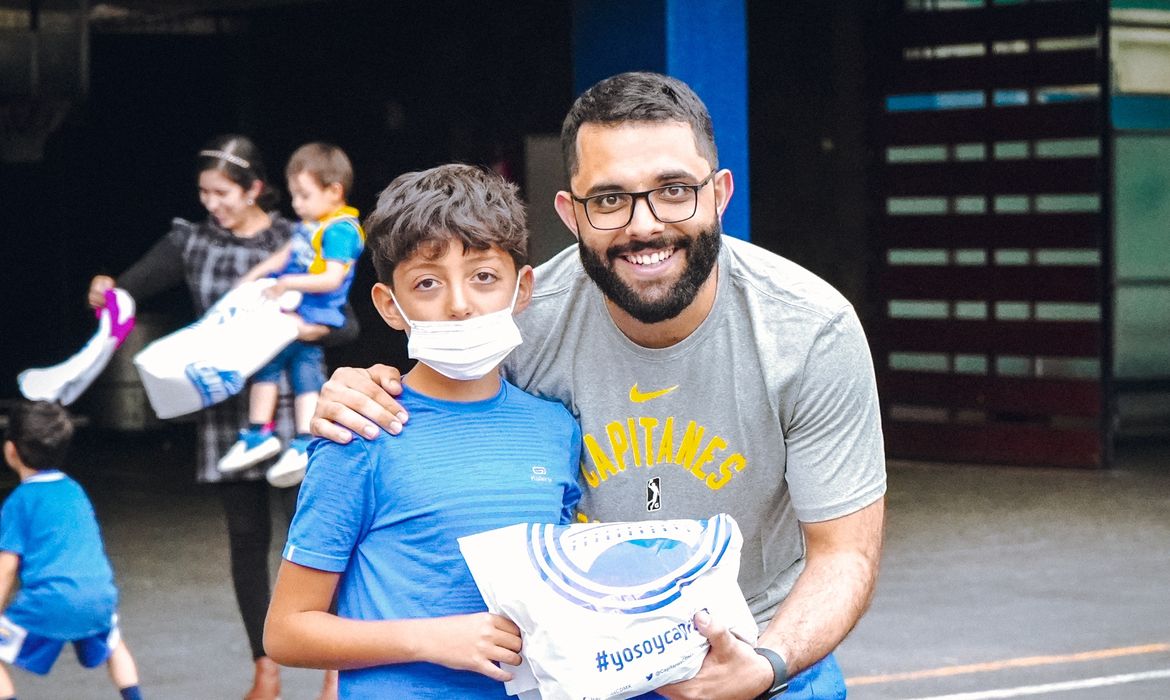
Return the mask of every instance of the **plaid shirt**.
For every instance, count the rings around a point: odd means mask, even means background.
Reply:
[[[271,227],[250,237],[239,237],[210,220],[194,223],[176,218],[164,242],[141,261],[145,266],[136,264],[121,277],[120,281],[179,279],[179,271],[190,292],[196,312],[201,315],[231,288],[242,275],[269,256],[290,239],[293,225],[278,213],[271,211]],[[218,472],[217,461],[237,439],[239,430],[247,425],[248,392],[244,391],[228,400],[204,410],[198,414],[198,445],[196,465],[196,481],[203,482],[262,479],[269,464],[265,463],[240,472],[225,475]],[[291,402],[284,380],[277,415],[277,430],[280,435],[290,437],[293,433]],[[132,284],[123,286],[139,301]],[[171,251],[159,256],[154,251]]]

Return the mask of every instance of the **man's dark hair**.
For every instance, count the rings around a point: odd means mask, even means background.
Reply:
[[[587,123],[615,126],[627,122],[680,122],[689,124],[693,133],[697,150],[714,168],[718,168],[718,157],[710,114],[701,99],[687,84],[673,77],[651,72],[626,72],[605,79],[588,89],[575,101],[563,123],[561,134],[561,144],[566,174],[570,179],[577,171],[577,138],[580,127]]]
[[[491,171],[465,164],[448,164],[422,171],[402,174],[380,193],[376,206],[366,219],[367,243],[379,281],[392,286],[394,268],[418,251],[428,257],[441,257],[452,242],[458,242],[465,249],[486,250],[494,246],[509,254],[519,270],[527,261],[528,234],[525,209],[516,186]]]
[[[67,410],[58,403],[42,401],[16,403],[8,413],[8,425],[4,439],[12,442],[22,461],[31,469],[38,470],[62,467],[74,432],[73,424]]]

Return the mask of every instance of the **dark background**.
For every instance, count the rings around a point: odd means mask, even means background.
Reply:
[[[54,364],[76,351],[95,329],[83,297],[90,277],[99,273],[118,274],[166,232],[172,217],[203,218],[195,189],[194,154],[210,137],[230,131],[250,135],[264,153],[271,179],[283,188],[283,163],[297,146],[312,139],[336,142],[351,156],[357,176],[351,203],[366,213],[383,187],[398,174],[452,160],[486,164],[503,156],[523,183],[523,135],[556,133],[573,97],[571,3],[566,0],[495,3],[454,0],[420,3],[351,0],[255,10],[227,16],[244,30],[218,36],[95,32],[91,38],[91,93],[49,140],[42,164],[0,166],[0,219],[9,260],[2,317],[5,337],[0,365],[0,398],[16,398],[15,376],[22,368]],[[752,240],[807,266],[839,287],[866,314],[866,136],[867,112],[866,37],[873,37],[874,4],[856,0],[836,4],[748,2]],[[329,364],[406,363],[404,338],[386,329],[367,302],[373,271],[363,256],[351,296],[364,328],[361,341],[329,352]],[[192,319],[184,289],[145,303],[140,311],[162,327],[176,327]]]

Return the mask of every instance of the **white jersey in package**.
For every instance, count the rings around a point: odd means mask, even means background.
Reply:
[[[736,521],[724,513],[707,520],[679,520],[561,525],[520,524],[461,538],[458,543],[489,610],[512,619],[522,631],[524,663],[506,686],[510,694],[554,700],[604,700],[628,698],[696,675],[710,644],[693,626],[693,614],[704,609],[749,643],[756,641],[757,628],[737,581],[742,538]]]
[[[240,285],[226,294],[197,321],[151,343],[133,358],[151,405],[159,418],[169,418],[197,411],[226,399],[242,390],[246,380],[296,338],[298,331],[297,318],[283,311],[297,307],[301,296],[299,292],[287,292],[278,300],[268,298],[263,292],[275,280],[264,279]]]
[[[135,325],[135,302],[128,292],[119,288],[106,289],[104,305],[97,309],[98,329],[78,352],[66,360],[50,367],[23,370],[18,376],[18,383],[21,393],[29,400],[57,401],[66,406],[74,402],[93,382],[107,366],[115,351],[123,342]]]

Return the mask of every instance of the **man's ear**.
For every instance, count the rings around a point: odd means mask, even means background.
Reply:
[[[531,265],[525,265],[520,270],[518,274],[518,283],[519,287],[513,313],[513,315],[517,314],[527,308],[530,302],[534,288],[534,272]]]
[[[390,287],[382,283],[375,283],[371,290],[371,297],[376,310],[386,323],[391,327],[400,331],[408,331],[409,325],[399,310],[393,299]]]
[[[562,221],[569,229],[575,237],[579,238],[579,234],[574,204],[570,193],[566,191],[558,191],[554,200],[554,206],[558,214]]]
[[[727,169],[722,169],[716,175],[714,179],[714,186],[715,190],[718,215],[722,217],[731,199],[734,189],[734,183],[731,171]]]

